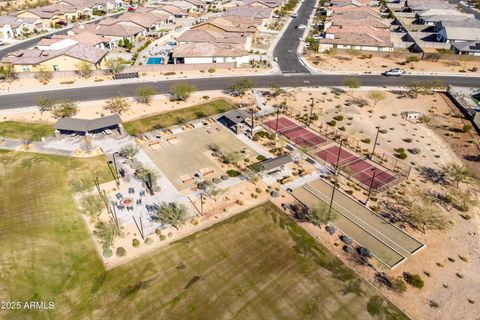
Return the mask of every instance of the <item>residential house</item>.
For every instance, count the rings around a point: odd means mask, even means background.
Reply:
[[[377,28],[368,26],[350,25],[345,25],[341,26],[337,26],[331,27],[325,32],[324,37],[319,39],[319,51],[324,51],[331,48],[363,50],[368,51],[386,51],[390,52],[394,50],[393,43],[391,39],[391,35],[389,30],[382,28]]]
[[[283,0],[243,0],[243,5],[246,6],[256,7],[263,8],[273,8],[271,9],[279,8],[283,5],[285,1]]]
[[[92,68],[99,69],[102,65],[107,51],[70,40],[61,43],[54,48],[57,50],[26,49],[10,53],[0,60],[1,64],[12,64],[16,72],[26,72],[43,70],[56,71],[75,71],[80,62],[85,62],[92,66]]]
[[[145,35],[146,29],[142,27],[138,26],[126,25],[116,23],[111,25],[97,24],[99,25],[91,24],[86,24],[72,30],[73,34],[78,34],[87,31],[94,34],[105,38],[108,42],[108,48],[113,48],[118,47],[120,41],[125,42],[125,40],[132,42],[137,38]]]
[[[464,55],[469,55],[480,56],[480,41],[476,41],[466,42],[457,41],[457,42],[452,43],[452,50],[453,50],[455,54]]]
[[[234,46],[241,46],[247,51],[249,51],[251,47],[251,38],[242,36],[241,34],[235,33],[220,32],[205,30],[195,30],[187,30],[176,38],[177,43],[181,44],[202,43],[211,43],[226,44],[230,44]]]
[[[179,44],[173,47],[172,56],[175,64],[192,64],[207,63],[211,64],[220,63],[234,62],[237,66],[243,64],[249,63],[249,57],[247,52],[242,45],[235,45],[224,43],[211,43],[208,42],[204,43],[193,43]]]
[[[149,13],[154,15],[164,24],[173,23],[175,20],[175,15],[162,10],[155,7],[140,7],[135,10],[135,13],[140,14]]]
[[[77,34],[63,35],[54,35],[49,38],[43,38],[39,41],[35,47],[41,50],[58,50],[59,46],[64,47],[63,43],[69,43],[65,41],[72,41],[80,43],[93,47],[106,50],[109,49],[109,42],[110,42],[107,38],[99,36],[93,33],[86,31]]]
[[[251,37],[253,42],[255,40],[258,26],[261,25],[262,21],[256,18],[241,17],[237,16],[220,16],[222,17],[217,17],[191,27],[192,30],[204,30],[218,32],[234,33],[239,34],[245,37]]]
[[[455,9],[430,9],[425,11],[416,13],[416,22],[420,24],[432,26],[441,21],[447,21],[447,20],[451,21],[455,20],[456,21],[460,21],[469,19],[474,18],[474,14],[466,14]]]
[[[263,8],[261,7],[241,6],[243,7],[237,7],[227,8],[227,11],[222,14],[224,16],[235,16],[251,18],[259,19],[262,21],[261,25],[265,27],[271,24],[271,20],[273,13],[273,9],[268,7]]]
[[[40,19],[32,18],[21,18],[14,16],[3,15],[5,16],[0,16],[0,39],[7,39],[16,38],[21,35],[33,33],[39,31],[43,29],[42,21]]]
[[[176,18],[182,18],[185,14],[185,12],[180,8],[176,6],[168,4],[164,5],[162,5],[156,8],[156,12],[159,13],[168,14],[172,15]]]
[[[406,7],[405,8],[413,12],[419,12],[417,11],[423,12],[432,9],[450,9],[455,8],[455,5],[451,4],[446,1],[438,0],[404,0],[402,4]]]
[[[443,21],[439,22],[436,26],[439,30],[437,36],[437,40],[441,42],[449,43],[458,42],[456,41],[465,42],[473,42],[480,41],[480,21],[474,19],[471,21]]]

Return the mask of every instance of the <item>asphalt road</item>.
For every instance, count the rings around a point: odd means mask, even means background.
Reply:
[[[110,85],[100,85],[89,87],[24,93],[0,95],[0,109],[20,108],[23,107],[34,106],[36,99],[40,96],[56,99],[68,99],[76,101],[85,101],[106,99],[117,95],[130,96],[134,96],[136,88],[146,85],[150,85],[156,88],[158,94],[164,94],[168,93],[170,87],[174,84],[186,80],[173,80],[129,83],[119,79],[118,84]],[[311,74],[299,75],[290,75],[273,75],[255,76],[251,77],[256,88],[267,88],[273,85],[285,87],[316,86],[342,86],[346,76],[344,75],[315,75]],[[386,77],[378,75],[362,75],[357,77],[360,81],[362,86],[402,86],[414,82],[425,82],[435,80],[439,80],[446,84],[461,86],[475,87],[480,88],[480,78],[468,77],[411,76],[391,77]],[[237,77],[214,77],[205,79],[189,79],[188,82],[196,85],[199,91],[210,90],[224,90],[230,85],[240,78]]]
[[[294,29],[300,25],[300,24],[307,25],[308,21],[317,0],[304,0],[297,12],[297,18],[293,18],[277,44],[273,53],[274,57],[277,57],[277,62],[282,73],[309,73],[309,70],[302,64],[297,55],[297,50],[300,43],[299,40],[303,35],[305,29]]]

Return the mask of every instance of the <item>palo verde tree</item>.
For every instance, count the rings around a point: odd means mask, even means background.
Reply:
[[[70,100],[63,100],[58,102],[52,110],[51,112],[53,117],[57,119],[62,118],[71,117],[77,114],[79,110],[77,104],[74,102]]]
[[[132,143],[125,146],[120,150],[120,155],[126,158],[131,159],[139,152],[139,148],[140,149],[138,145]]]
[[[460,184],[461,183],[470,184],[474,183],[476,178],[477,178],[477,174],[474,171],[467,167],[463,165],[453,162],[443,167],[444,172],[456,183],[456,187],[458,188]]]
[[[251,79],[247,78],[241,78],[233,83],[232,85],[228,87],[228,89],[231,95],[243,97],[246,93],[248,91],[252,89],[253,87],[253,82]]]
[[[372,102],[373,103],[373,107],[375,107],[378,102],[385,99],[386,97],[384,92],[379,90],[374,90],[369,92],[368,97]]]
[[[171,96],[171,100],[176,101],[186,101],[190,96],[193,93],[197,90],[196,86],[187,82],[181,82],[171,86],[170,91]]]
[[[104,109],[109,111],[112,113],[122,114],[121,113],[129,110],[131,106],[129,101],[124,97],[120,96],[119,96],[111,98],[105,101]]]
[[[164,223],[168,224],[172,226],[178,230],[180,226],[184,224],[187,218],[188,212],[188,208],[184,204],[172,202],[162,202],[158,207],[156,212],[156,216],[158,220]]]
[[[56,102],[54,99],[48,98],[46,98],[41,96],[36,99],[36,104],[38,107],[38,109],[42,115],[45,112],[51,111],[54,107]]]
[[[156,94],[156,90],[152,86],[146,85],[147,86],[142,86],[136,89],[135,94],[136,92],[136,98],[139,103],[142,103],[148,105],[150,104],[154,95]]]

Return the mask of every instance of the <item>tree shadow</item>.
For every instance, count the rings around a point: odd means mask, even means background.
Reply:
[[[443,170],[439,170],[431,167],[429,167],[424,166],[419,168],[419,173],[421,177],[433,183],[443,185],[447,185],[450,183],[446,174]]]

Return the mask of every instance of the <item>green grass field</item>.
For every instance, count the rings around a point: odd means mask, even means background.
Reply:
[[[135,120],[124,123],[124,126],[127,132],[132,135],[138,133],[143,133],[163,128],[167,128],[171,126],[213,115],[225,112],[235,108],[235,106],[229,101],[222,99],[214,100],[208,102],[177,110]]]
[[[86,175],[97,169],[102,180],[109,179],[103,158],[77,159],[28,153],[0,152],[0,250],[0,295],[3,301],[55,301],[55,309],[48,311],[16,310],[0,310],[0,319],[254,319],[407,319],[404,315],[389,303],[290,219],[281,213],[273,204],[267,203],[124,265],[105,272],[91,240],[69,193],[67,180],[75,176]]]
[[[54,129],[52,125],[48,124],[32,123],[24,122],[8,121],[0,122],[0,137],[3,137],[15,139],[26,139],[30,138],[35,141],[39,141],[39,137],[48,137],[54,133]]]

